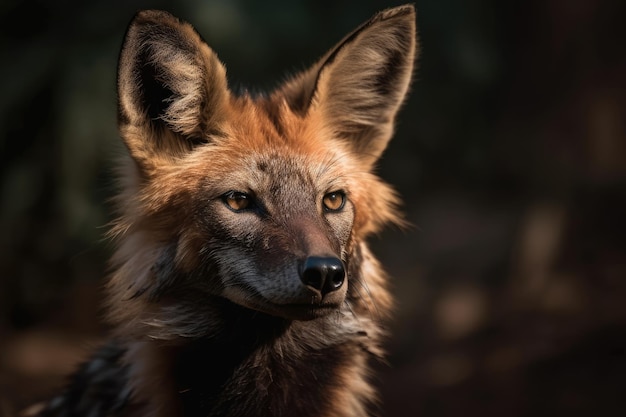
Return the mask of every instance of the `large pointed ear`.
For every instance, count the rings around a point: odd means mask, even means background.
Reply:
[[[204,141],[219,128],[228,94],[225,69],[217,57],[189,24],[182,22],[168,13],[159,11],[143,11],[138,13],[130,23],[121,52],[118,71],[118,89],[119,123],[122,136],[134,159],[141,165],[149,164],[156,159],[176,155],[191,149],[196,143]]]
[[[303,116],[311,112],[319,111],[338,137],[348,141],[365,162],[372,164],[378,159],[385,148],[393,132],[394,118],[409,88],[417,49],[416,20],[415,9],[411,4],[381,11],[344,38],[310,69],[286,84],[282,91],[292,109]]]

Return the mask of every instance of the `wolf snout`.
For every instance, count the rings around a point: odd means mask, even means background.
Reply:
[[[322,296],[341,288],[345,279],[345,269],[343,263],[340,259],[333,257],[326,257],[310,256],[305,259],[300,271],[300,278],[304,285],[312,289],[320,292]]]

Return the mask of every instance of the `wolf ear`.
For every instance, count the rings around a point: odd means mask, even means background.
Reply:
[[[228,93],[225,69],[215,54],[189,24],[182,22],[168,13],[159,11],[140,11],[130,23],[120,55],[118,74],[118,106],[120,130],[124,140],[132,155],[141,165],[161,156],[165,157],[191,149],[195,143],[206,141],[209,135],[218,130]]]
[[[321,112],[323,120],[327,121],[334,132],[339,138],[349,141],[363,160],[371,164],[377,160],[384,150],[393,132],[394,118],[407,93],[413,70],[417,46],[415,9],[411,4],[381,11],[348,35],[311,68],[285,85],[282,91],[292,109],[302,115],[317,111]]]

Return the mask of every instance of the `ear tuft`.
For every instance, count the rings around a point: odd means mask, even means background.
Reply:
[[[138,63],[141,63],[136,70],[137,74],[137,85],[141,86],[137,96],[139,108],[144,108],[149,120],[154,123],[164,122],[163,118],[166,115],[175,93],[165,82],[159,80],[161,76],[158,71],[157,66],[151,62],[149,54],[145,49],[138,58]]]

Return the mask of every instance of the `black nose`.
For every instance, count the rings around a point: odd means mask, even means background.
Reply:
[[[341,260],[333,257],[318,257],[312,256],[305,259],[300,275],[303,283],[312,288],[319,291],[324,295],[340,288],[343,284],[345,277],[345,272],[343,264]]]

